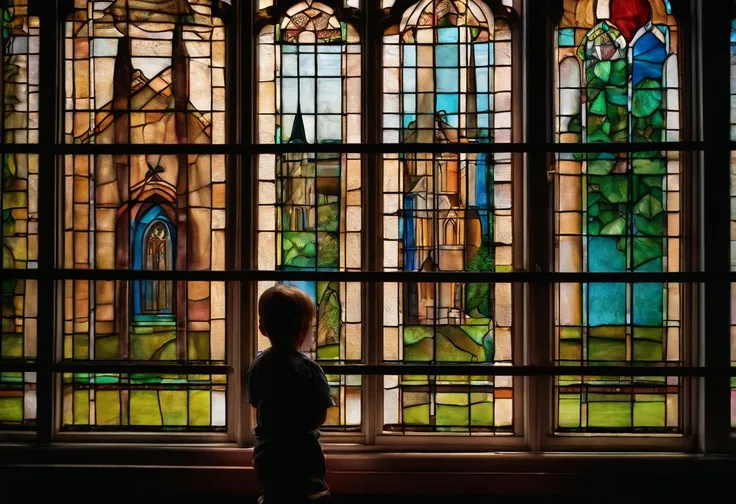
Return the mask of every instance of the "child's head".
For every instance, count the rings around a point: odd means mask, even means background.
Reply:
[[[296,288],[283,285],[277,285],[266,290],[259,299],[259,328],[262,334],[268,337],[273,347],[288,348],[296,350],[300,348],[304,340],[310,333],[315,312],[314,304],[307,294]]]

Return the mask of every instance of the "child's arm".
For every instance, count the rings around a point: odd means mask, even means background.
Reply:
[[[309,420],[314,429],[318,429],[326,422],[328,409],[336,405],[332,397],[330,386],[322,369],[314,362],[313,385],[313,393],[312,404],[314,404],[313,414]]]

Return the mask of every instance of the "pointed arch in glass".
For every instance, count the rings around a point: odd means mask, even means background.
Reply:
[[[383,141],[390,143],[500,143],[512,141],[512,51],[510,9],[495,1],[494,6],[479,0],[422,0],[395,14],[396,23],[384,31],[383,60]],[[388,271],[510,271],[513,267],[512,163],[510,154],[430,154],[420,153],[384,155],[384,269]],[[512,359],[512,297],[510,284],[477,284],[385,283],[383,361],[442,363],[460,362],[510,363]],[[513,423],[513,381],[510,377],[478,376],[469,377],[395,376],[384,379],[384,430],[404,432],[511,432]]]
[[[28,0],[7,0],[0,5],[0,70],[2,77],[0,100],[3,116],[0,120],[0,144],[38,144],[39,112],[39,57],[40,25],[38,17],[30,15]],[[38,269],[38,156],[34,154],[16,153],[4,153],[0,146],[1,173],[0,196],[2,203],[2,269]],[[0,359],[31,360],[37,356],[37,282],[32,280],[2,279],[0,295],[1,312]],[[0,430],[24,430],[35,428],[36,396],[35,373],[0,373]]]
[[[216,144],[226,142],[226,29],[222,20],[213,13],[210,0],[84,0],[78,1],[65,23],[65,142],[72,144],[122,145],[131,144]],[[225,155],[100,154],[66,156],[64,171],[64,238],[62,259],[65,267],[78,269],[185,270],[224,270],[227,223]],[[106,360],[224,362],[226,353],[225,282],[101,281],[69,280],[64,282],[64,358],[70,360]],[[149,381],[136,375],[114,385],[120,390],[136,386],[166,389],[168,377]],[[65,387],[64,408],[84,397],[74,388],[84,380],[73,378],[75,387]],[[132,419],[119,408],[114,429],[133,429]],[[84,386],[92,405],[95,387],[114,383],[106,378],[95,379]],[[198,380],[196,388],[210,394],[212,387]],[[84,428],[104,428],[92,422]],[[76,424],[64,424],[64,428],[74,429]],[[78,416],[63,417],[77,422]]]
[[[680,270],[680,161],[677,153],[655,151],[625,154],[575,154],[574,144],[641,143],[680,140],[679,30],[668,3],[661,0],[565,0],[563,17],[556,31],[557,70],[556,103],[557,142],[570,144],[570,151],[557,156],[555,211],[556,272],[676,272]],[[561,364],[681,364],[680,285],[676,284],[557,284],[555,296],[555,360]],[[560,432],[618,433],[680,433],[680,381],[676,378],[636,377],[570,376],[557,379],[554,428]]]
[[[361,154],[309,153],[309,144],[361,143],[361,47],[359,35],[351,21],[340,18],[332,3],[307,0],[293,3],[280,17],[272,19],[260,29],[258,36],[258,143],[304,145],[303,152],[259,155],[258,160],[258,268],[262,270],[302,271],[359,271],[362,266],[361,234],[362,226]],[[362,357],[362,292],[360,283],[317,281],[284,281],[305,291],[315,303],[314,335],[303,350],[320,363],[359,362]],[[329,409],[326,429],[357,429],[361,423],[361,378],[357,376],[328,376],[337,408]],[[265,350],[271,345],[265,336],[259,334],[258,351]],[[275,283],[258,282],[259,295]]]

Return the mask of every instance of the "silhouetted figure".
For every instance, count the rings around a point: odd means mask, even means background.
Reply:
[[[263,493],[259,502],[266,504],[286,504],[329,499],[329,489],[325,481],[325,459],[319,440],[319,427],[325,422],[328,408],[335,406],[326,377],[320,367],[300,351],[303,342],[311,333],[315,307],[308,295],[297,288],[278,285],[265,291],[259,301],[259,330],[271,341],[271,348],[261,353],[253,362],[247,376],[249,403],[257,409],[256,443],[254,454],[254,467],[263,487]]]

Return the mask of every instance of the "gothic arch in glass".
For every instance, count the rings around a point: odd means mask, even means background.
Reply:
[[[388,143],[427,144],[483,144],[512,142],[512,10],[501,3],[470,0],[423,0],[416,2],[398,1],[392,4],[383,38],[383,141]],[[418,153],[386,154],[383,161],[384,219],[384,269],[388,271],[512,271],[512,155],[497,153]],[[384,287],[384,328],[383,357],[385,361],[437,363],[510,363],[512,358],[512,290],[510,284],[386,283]],[[513,423],[513,380],[509,377],[387,376],[384,380],[384,430],[406,432],[511,432]]]
[[[305,146],[302,152],[258,155],[258,269],[265,270],[335,272],[361,270],[362,194],[361,155],[309,151],[309,146],[361,142],[361,43],[356,27],[357,10],[332,2],[305,0],[288,3],[278,15],[270,10],[261,12],[258,32],[258,122],[257,141],[261,143]],[[360,361],[362,354],[362,292],[360,283],[322,281],[283,281],[307,292],[315,303],[314,336],[303,350],[319,363]],[[361,422],[361,376],[328,376],[337,408],[328,410],[327,429],[357,429]],[[259,334],[258,352],[269,348],[268,339]],[[259,294],[275,282],[258,282]]]
[[[557,156],[555,210],[556,272],[676,272],[680,270],[681,223],[680,202],[681,163],[676,152],[649,151],[632,153],[575,154],[575,144],[648,143],[680,140],[679,30],[667,0],[565,0],[563,15],[556,32],[557,67],[556,104],[557,141],[570,144],[570,151]],[[593,283],[589,284],[557,284],[555,295],[555,360],[561,364],[672,364],[681,363],[680,288],[678,284]],[[555,422],[556,431],[604,433],[680,433],[681,423],[681,382],[676,378],[590,376],[560,376],[556,385]]]
[[[226,142],[226,96],[225,79],[226,27],[209,0],[76,0],[65,24],[65,142],[72,144],[120,145],[133,144],[216,144]],[[187,270],[221,270],[225,269],[226,209],[226,162],[221,154],[123,154],[71,155],[65,157],[64,176],[63,267],[76,269]],[[102,281],[68,280],[64,282],[64,358],[70,360],[106,360],[220,362],[225,360],[225,282],[163,281]],[[124,374],[99,375],[76,373],[64,375],[63,430],[223,430],[225,426],[225,377],[204,375]]]

